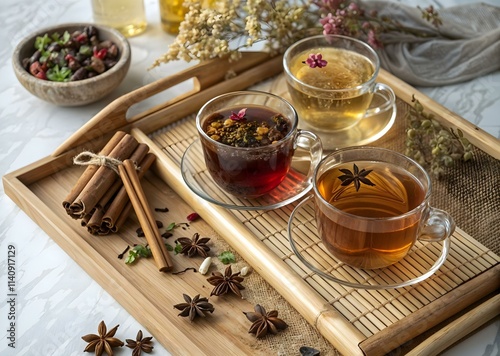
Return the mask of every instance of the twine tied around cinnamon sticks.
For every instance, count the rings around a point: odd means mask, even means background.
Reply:
[[[119,174],[118,166],[124,162],[115,158],[104,155],[96,154],[89,151],[84,151],[79,154],[73,158],[73,164],[78,165],[83,165],[81,166],[89,165],[104,166],[111,169],[116,173]],[[139,170],[139,167],[136,166],[136,170]]]
[[[169,271],[173,266],[170,257],[156,226],[156,222],[141,185],[140,180],[156,158],[154,154],[148,153],[149,147],[145,144],[139,144],[135,138],[119,130],[98,154],[86,151],[81,153],[74,158],[75,164],[88,166],[85,170],[62,204],[68,215],[75,219],[81,219],[81,223],[92,235],[106,235],[112,232],[117,232],[127,218],[133,207],[142,227],[156,263],[160,271]]]

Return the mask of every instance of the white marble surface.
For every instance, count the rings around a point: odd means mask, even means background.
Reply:
[[[100,286],[91,278],[22,211],[6,196],[2,185],[0,189],[0,301],[0,355],[81,355],[85,345],[80,335],[94,332],[102,319],[110,326],[120,324],[117,336],[122,339],[133,338],[139,329],[147,331]],[[173,37],[162,32],[159,23],[158,4],[156,0],[145,0],[149,27],[145,33],[130,40],[133,55],[131,70],[119,89],[106,99],[86,107],[74,108],[62,108],[43,102],[32,96],[17,82],[11,67],[11,56],[14,47],[22,37],[37,29],[58,23],[92,21],[90,1],[70,0],[2,0],[0,7],[0,19],[2,24],[0,58],[0,172],[2,176],[48,155],[75,131],[113,99],[131,90],[187,67],[186,63],[176,62],[151,71],[146,71],[156,57],[164,51]],[[500,138],[500,73],[496,73],[465,83],[441,88],[422,88],[423,91],[439,102],[495,136]],[[500,319],[498,318],[472,333],[458,344],[446,351],[444,355],[498,355],[500,345]],[[16,332],[16,349],[8,346],[9,310],[7,291],[7,258],[9,245],[15,246],[16,252]],[[432,3],[437,7],[469,2],[465,0],[414,1],[412,3],[423,5]],[[154,355],[165,355],[169,353],[156,342]],[[116,355],[129,355],[131,350],[122,347]],[[500,5],[499,0],[492,0],[488,3]]]

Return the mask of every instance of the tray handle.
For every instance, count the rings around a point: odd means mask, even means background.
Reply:
[[[264,62],[270,58],[268,53],[260,52],[244,52],[241,59],[237,61],[231,61],[227,59],[217,59],[204,62],[170,76],[160,79],[126,94],[114,100],[92,118],[58,147],[51,155],[55,157],[85,142],[90,141],[111,133],[119,129],[127,131],[127,128],[141,121],[173,104],[187,100],[192,96],[224,80],[225,75],[230,71],[239,74]],[[180,95],[173,99],[156,106],[127,119],[126,115],[131,106],[190,79],[194,80],[194,88]],[[219,70],[226,67],[228,70]]]

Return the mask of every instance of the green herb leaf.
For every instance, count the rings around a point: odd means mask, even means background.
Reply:
[[[177,224],[174,222],[170,223],[166,228],[166,231],[170,231],[174,229],[176,226],[177,228]]]
[[[137,258],[137,252],[133,250],[130,250],[128,255],[125,261],[126,264],[130,264],[134,263]]]
[[[152,253],[149,247],[150,246],[137,245],[132,249],[135,250],[137,252],[138,256],[147,258],[152,256]]]
[[[52,81],[62,82],[67,81],[68,81],[71,75],[71,71],[69,68],[65,67],[60,68],[58,64],[53,67],[48,69],[47,72],[47,78]]]
[[[236,261],[234,254],[230,251],[223,251],[218,257],[221,262],[226,265],[228,264],[235,263]]]
[[[82,45],[79,50],[79,53],[86,56],[90,56],[92,55],[92,51],[90,47],[86,45]]]
[[[174,252],[176,255],[179,254],[182,250],[182,245],[178,243],[176,243],[174,250]]]
[[[63,37],[61,43],[64,44],[65,44],[70,40],[71,36],[69,32],[67,31],[65,31],[63,35]]]
[[[34,47],[42,52],[44,51],[46,46],[47,46],[51,43],[51,39],[49,38],[48,34],[46,34],[42,37],[38,36],[35,40],[35,44]]]
[[[175,249],[172,247],[173,246],[167,243],[165,243],[165,245],[168,251],[172,251]]]

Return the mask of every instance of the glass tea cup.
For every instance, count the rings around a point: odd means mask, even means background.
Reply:
[[[324,138],[330,133],[348,135],[354,135],[348,130],[358,125],[362,125],[357,130],[362,130],[366,133],[356,133],[352,140],[347,146],[357,144],[356,140],[361,140],[365,144],[378,138],[390,128],[394,120],[386,121],[387,114],[395,110],[395,94],[388,85],[375,82],[381,65],[376,52],[368,45],[356,39],[339,35],[319,35],[303,39],[290,46],[284,54],[283,62],[285,77],[292,104],[297,110],[303,127],[311,130],[322,138],[324,147],[330,149],[339,147],[338,143]],[[332,141],[333,147],[327,147],[326,141]],[[361,119],[372,118],[365,123],[361,124]]]
[[[298,129],[298,116],[292,105],[281,97],[268,93],[257,91],[238,91],[220,95],[207,102],[199,111],[196,118],[196,125],[200,139],[206,165],[212,178],[221,189],[234,196],[244,198],[256,198],[269,192],[278,186],[285,178],[290,168],[295,149],[299,146],[308,150],[310,154],[310,167],[305,179],[312,182],[314,168],[322,158],[322,143],[316,135],[308,131]],[[270,128],[264,129],[257,128],[255,132],[250,131],[246,134],[244,123],[250,125],[254,120],[257,126],[266,121]],[[242,128],[239,134],[235,128],[227,137],[220,137],[228,125]],[[240,142],[238,147],[225,143],[232,140]],[[254,147],[245,147],[245,145],[254,145]]]
[[[431,182],[428,174],[418,163],[403,155],[387,149],[371,147],[354,147],[337,150],[325,157],[316,168],[313,180],[315,208],[315,212],[319,235],[324,245],[334,257],[352,267],[364,269],[374,269],[386,267],[403,259],[417,240],[431,242],[441,241],[450,237],[455,228],[454,220],[447,212],[430,206]]]

